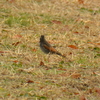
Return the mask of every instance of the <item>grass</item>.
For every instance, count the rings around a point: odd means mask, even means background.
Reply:
[[[100,8],[100,0],[93,1],[89,1],[85,0],[84,4],[80,4],[80,2],[72,0],[71,1],[67,0],[49,0],[51,1],[45,0],[13,0],[9,1],[5,0],[1,0],[0,3],[0,44],[0,100],[87,100],[98,100],[100,97],[100,35],[99,28],[100,24],[99,20]],[[63,58],[57,55],[50,55],[50,57],[42,52],[39,47],[39,39],[42,34],[45,35],[46,39],[51,43],[51,45],[55,46],[58,51],[62,52],[62,54],[66,55],[66,58]]]

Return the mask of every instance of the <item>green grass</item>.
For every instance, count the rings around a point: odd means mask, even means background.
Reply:
[[[26,26],[26,27],[30,25],[30,23],[31,23],[29,19],[30,17],[28,13],[22,13],[18,16],[8,15],[10,16],[6,19],[5,24],[6,24],[10,27],[12,27],[16,24],[18,26]]]
[[[80,100],[83,94],[87,100],[98,100],[99,96],[97,89],[100,89],[100,42],[99,25],[100,21],[99,16],[100,9],[99,4],[99,0],[91,2],[85,2],[85,4],[79,4],[78,1],[60,0],[57,1],[53,0],[50,1],[46,0],[16,0],[12,2],[8,1],[1,0],[0,7],[1,5],[0,12],[0,22],[1,20],[0,27],[0,100]],[[66,56],[66,58],[63,58],[57,55],[52,55],[48,56],[41,51],[39,47],[39,39],[41,35],[45,35],[46,39],[60,52]],[[94,7],[95,4],[95,9]]]
[[[80,7],[80,11],[84,13],[88,12],[93,14],[96,13],[100,13],[100,9],[96,10],[91,9],[82,7],[81,9]]]

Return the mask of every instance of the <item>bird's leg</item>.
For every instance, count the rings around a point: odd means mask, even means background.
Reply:
[[[49,51],[47,61],[49,62],[50,55],[51,53]]]

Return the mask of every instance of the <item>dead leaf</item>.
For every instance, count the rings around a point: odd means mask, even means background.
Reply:
[[[79,4],[84,4],[84,0],[78,0]]]
[[[34,49],[31,50],[35,52],[38,50],[34,48]]]
[[[76,32],[73,33],[78,34],[83,34],[83,32],[74,31]]]
[[[76,79],[81,77],[81,74],[79,73],[75,73],[71,75],[71,77]]]
[[[57,70],[67,71],[67,69],[63,69],[61,68]]]
[[[85,28],[89,29],[89,26],[85,26]]]
[[[74,92],[75,95],[79,95],[79,93],[78,92]]]
[[[40,84],[40,82],[36,82],[34,83]]]
[[[40,66],[44,66],[44,62],[41,61],[40,64]]]
[[[52,20],[51,22],[55,24],[62,24],[62,22],[57,20]]]
[[[70,52],[69,51],[68,55],[72,55],[74,53]]]
[[[44,87],[45,86],[40,86],[40,89],[43,89]]]
[[[5,0],[11,3],[15,2],[15,0]]]
[[[16,46],[22,42],[15,42],[17,43],[12,43],[12,45]]]
[[[35,82],[31,80],[27,80],[27,83],[33,83]]]
[[[8,53],[10,52],[4,51],[0,51],[0,53]]]
[[[95,90],[100,96],[100,88],[96,88]]]
[[[64,87],[62,88],[61,89],[62,92],[67,92],[69,90],[65,87]]]
[[[63,73],[58,75],[61,76],[66,77],[70,75],[69,73]]]
[[[94,72],[93,70],[92,74],[97,75],[99,75],[100,77],[100,72],[98,71]]]
[[[93,71],[92,74],[97,75],[96,72]]]
[[[12,61],[15,63],[20,62],[17,60]]]
[[[77,31],[73,32],[76,34],[79,34],[79,32]]]
[[[0,53],[6,53],[4,51],[0,51]]]
[[[97,45],[100,45],[100,43],[97,43]]]
[[[85,96],[83,95],[81,95],[79,100],[87,100]]]
[[[93,93],[93,89],[89,89],[88,91],[90,94]]]
[[[100,45],[100,43],[98,43],[88,42],[88,43],[96,45]]]
[[[69,45],[67,46],[73,49],[77,49],[79,48],[74,45]]]
[[[11,96],[10,92],[8,95],[7,93],[7,96]]]
[[[18,35],[14,35],[12,38],[16,39],[17,38],[22,38],[22,35],[16,34]]]

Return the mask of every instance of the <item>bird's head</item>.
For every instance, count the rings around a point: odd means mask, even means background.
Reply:
[[[42,40],[43,42],[45,38],[44,35],[41,35],[40,39],[40,43]]]

